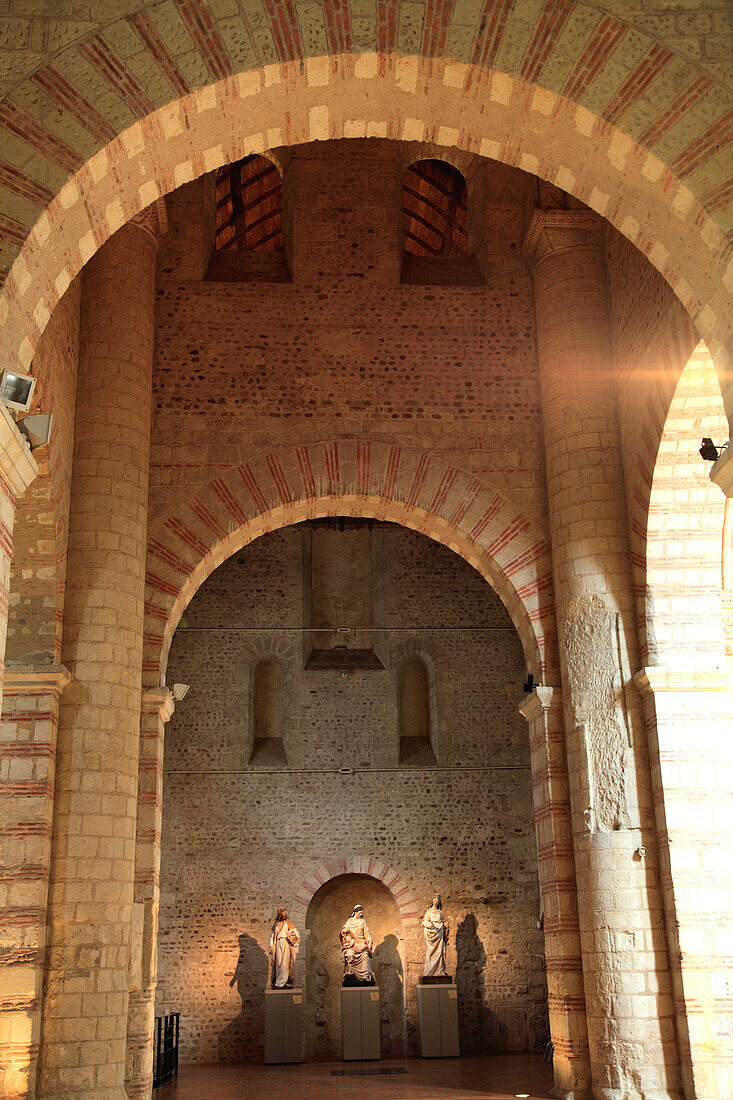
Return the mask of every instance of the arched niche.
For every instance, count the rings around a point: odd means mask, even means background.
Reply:
[[[285,677],[282,663],[276,657],[268,655],[258,660],[252,669],[250,695],[250,725],[252,741],[249,763],[271,766],[287,764],[284,744],[285,728]]]
[[[283,244],[282,188],[281,172],[273,160],[257,152],[220,166],[213,175],[215,219],[213,248],[206,273],[207,282],[240,282],[244,281],[277,282],[290,281],[290,274]]]
[[[404,765],[429,766],[437,765],[436,740],[437,731],[434,698],[434,685],[430,669],[425,658],[420,653],[410,653],[402,663],[398,675],[398,701],[399,763]]]
[[[340,997],[343,969],[340,952],[339,931],[357,903],[364,907],[364,916],[372,934],[375,949],[372,966],[380,992],[381,1026],[381,1053],[383,1057],[404,1055],[405,1049],[404,960],[402,917],[392,893],[382,881],[367,874],[345,873],[328,880],[315,892],[307,908],[305,926],[307,935],[305,953],[305,1059],[332,1060],[340,1059],[341,1045]]]

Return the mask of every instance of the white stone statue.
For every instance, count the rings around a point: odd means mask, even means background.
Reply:
[[[363,906],[356,905],[350,917],[345,923],[340,932],[341,950],[344,966],[344,985],[375,984],[371,968],[371,959],[374,949],[372,936],[363,915]]]
[[[270,935],[269,950],[273,965],[272,980],[272,988],[283,988],[292,986],[294,969],[300,945],[300,936],[297,930],[288,917],[286,908],[280,906],[277,911],[277,916]]]
[[[430,906],[424,914],[422,922],[426,944],[426,954],[423,975],[427,977],[446,977],[446,951],[449,935],[449,929],[443,918],[441,897],[436,894],[433,898]]]

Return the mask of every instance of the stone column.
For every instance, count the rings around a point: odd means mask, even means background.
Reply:
[[[74,681],[63,697],[60,713],[47,958],[39,1068],[39,1097],[69,1100],[122,1100],[124,1094],[129,958],[134,875],[152,376],[156,253],[161,226],[154,207],[115,233],[84,269],[72,487],[63,632],[63,657]]]
[[[12,668],[6,671],[0,732],[0,756],[3,762],[0,783],[0,864],[5,882],[0,913],[2,933],[2,967],[0,987],[3,1008],[0,1018],[0,1095],[17,1099],[34,1097],[40,1029],[53,809],[57,724],[60,696],[70,679],[66,669],[57,665],[37,668]]]
[[[658,867],[645,733],[639,701],[630,678],[638,666],[613,363],[610,349],[603,221],[589,210],[535,211],[525,243],[525,254],[533,266],[550,529],[560,650],[572,825],[593,1095],[606,1100],[677,1096],[680,1076]]]
[[[532,767],[534,812],[537,840],[540,888],[542,897],[550,1027],[554,1050],[553,1067],[556,1089],[561,1093],[580,1097],[589,1093],[591,1084],[573,846],[561,692],[557,689],[539,686],[518,709],[528,722]]]
[[[733,842],[731,836],[733,805],[730,778],[733,766],[733,719],[730,690],[724,669],[674,671],[660,665],[641,669],[634,678],[644,700],[652,760],[652,778],[660,848],[661,883],[664,893],[684,1088],[686,1097],[725,1099],[733,1096],[733,975],[730,968],[731,944],[730,900],[733,896]]]
[[[165,688],[153,688],[143,691],[140,724],[140,750],[138,774],[137,820],[129,999],[128,1008],[125,1088],[129,1099],[150,1097],[153,1079],[153,1052],[155,995],[157,973],[157,941],[161,844],[164,729],[173,712],[175,704],[171,692]]]

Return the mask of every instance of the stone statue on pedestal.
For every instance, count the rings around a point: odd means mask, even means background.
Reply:
[[[374,985],[374,978],[371,968],[371,958],[374,949],[372,936],[363,915],[363,906],[356,905],[350,917],[345,923],[340,932],[341,950],[344,967],[343,986]]]
[[[292,986],[294,969],[300,945],[300,936],[294,925],[289,921],[286,908],[280,906],[277,911],[277,916],[270,935],[269,948],[272,965],[272,988],[284,988]]]
[[[443,918],[441,897],[436,894],[433,898],[430,906],[424,914],[422,923],[426,945],[426,952],[423,977],[446,977],[446,951],[449,935],[449,929]]]

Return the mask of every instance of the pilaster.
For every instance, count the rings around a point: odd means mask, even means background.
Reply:
[[[5,886],[0,914],[3,937],[0,973],[0,999],[4,1008],[0,1017],[0,1095],[17,1099],[34,1097],[39,1044],[54,795],[56,744],[59,700],[70,679],[68,670],[61,666],[13,667],[6,671],[0,734],[0,861]]]
[[[647,665],[633,677],[644,704],[651,758],[651,770],[660,849],[660,879],[664,894],[676,1016],[686,1097],[710,1097],[720,1100],[733,1095],[733,989],[730,916],[733,893],[733,843],[731,836],[733,805],[730,777],[733,770],[733,710],[729,684],[724,670],[692,671]]]
[[[557,1094],[578,1098],[589,1095],[591,1083],[577,898],[561,693],[559,689],[538,685],[517,709],[529,725],[535,825],[537,841],[540,890],[542,899],[550,1026],[554,1050],[553,1068]]]
[[[169,689],[163,687],[144,689],[141,706],[134,891],[127,1035],[125,1088],[128,1098],[149,1098],[152,1090],[155,991],[157,978],[157,943],[161,844],[164,729],[175,708],[174,698]]]

